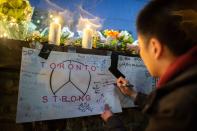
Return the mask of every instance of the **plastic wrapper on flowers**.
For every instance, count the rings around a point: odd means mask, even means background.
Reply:
[[[137,40],[135,41],[131,44],[127,44],[127,51],[128,51],[132,54],[138,54],[139,56],[140,50],[138,45],[138,41]]]

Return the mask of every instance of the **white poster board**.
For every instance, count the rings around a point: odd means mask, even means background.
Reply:
[[[127,80],[133,85],[134,85],[134,89],[138,92],[145,93],[145,94],[149,94],[155,87],[156,82],[155,78],[151,77],[143,62],[141,58],[137,57],[133,57],[123,56],[120,55],[119,57],[118,66],[119,71],[124,74]],[[117,90],[121,103],[122,107],[133,107],[135,106],[132,99],[124,95],[118,90]]]
[[[60,52],[52,51],[48,59],[46,60],[38,56],[40,50],[31,49],[27,48],[23,48],[22,55],[19,90],[17,109],[17,114],[16,121],[17,123],[37,121],[55,119],[68,118],[84,116],[99,114],[103,112],[104,104],[109,104],[113,112],[120,112],[122,111],[120,103],[118,96],[115,92],[114,85],[115,79],[108,70],[110,63],[110,56],[103,56],[72,53]]]

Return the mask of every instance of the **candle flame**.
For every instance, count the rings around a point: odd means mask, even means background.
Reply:
[[[50,18],[53,18],[53,15],[50,15]]]
[[[57,18],[54,18],[54,22],[58,24],[59,24],[59,18],[55,17]]]
[[[91,25],[87,24],[86,23],[85,28],[90,29]]]

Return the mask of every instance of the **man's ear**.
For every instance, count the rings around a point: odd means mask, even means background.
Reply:
[[[158,39],[154,38],[151,38],[150,41],[151,49],[150,49],[152,54],[155,59],[157,59],[161,57],[163,52],[163,46]]]

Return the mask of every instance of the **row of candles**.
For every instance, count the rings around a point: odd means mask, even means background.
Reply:
[[[51,44],[60,45],[61,31],[61,25],[58,18],[55,18],[50,24],[49,30],[49,34],[48,38],[49,44]],[[93,34],[93,30],[91,29],[89,25],[85,25],[87,26],[83,29],[82,38],[82,48],[86,48],[91,49],[92,47]],[[2,33],[0,36],[0,38],[6,38],[9,36],[5,33]]]
[[[61,24],[59,22],[58,18],[56,18],[50,23],[49,32],[49,36],[48,41],[49,39],[49,44],[51,44],[60,45],[61,29]],[[86,48],[91,49],[92,47],[93,31],[90,27],[89,25],[86,25],[84,29],[83,28],[82,41],[82,48]]]

